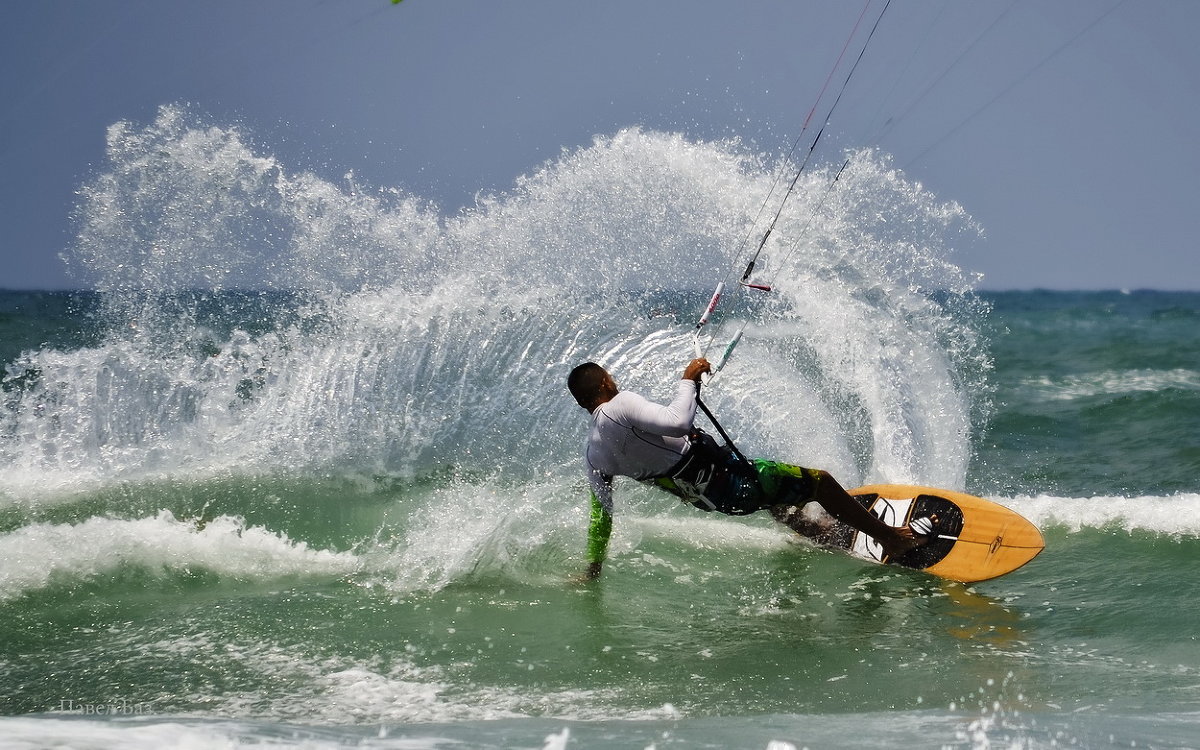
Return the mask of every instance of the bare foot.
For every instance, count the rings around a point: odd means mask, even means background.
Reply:
[[[927,538],[919,536],[907,525],[895,528],[895,533],[889,540],[879,540],[888,558],[897,558],[914,549],[923,545],[927,542]]]

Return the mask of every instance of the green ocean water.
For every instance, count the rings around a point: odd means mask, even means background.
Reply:
[[[632,482],[618,483],[614,535],[603,579],[579,585],[588,512],[580,455],[586,422],[562,387],[571,366],[590,358],[607,364],[624,387],[663,401],[693,349],[692,324],[772,181],[772,167],[734,145],[628,129],[546,165],[513,188],[451,218],[404,192],[328,184],[248,146],[237,129],[205,126],[167,108],[151,126],[112,128],[108,163],[80,189],[78,236],[64,256],[89,293],[0,292],[0,748],[378,747],[383,748],[1200,747],[1200,657],[1194,621],[1200,586],[1189,572],[1200,553],[1200,293],[1135,292],[974,292],[975,281],[946,259],[976,232],[966,212],[907,180],[880,154],[857,152],[831,192],[832,169],[808,172],[759,264],[775,290],[764,298],[729,293],[704,344],[714,356],[742,323],[747,334],[706,400],[747,453],[826,468],[848,486],[886,480],[963,489],[1007,504],[1043,529],[1047,550],[1018,572],[970,587],[817,550],[763,519],[707,516]]]
[[[1199,324],[1196,294],[1031,292],[992,295],[995,310],[987,329],[997,369],[995,398],[1000,404],[978,446],[979,464],[996,463],[998,476],[990,491],[1048,492],[1073,495],[1171,495],[1196,491],[1196,468],[1200,459],[1196,382],[1200,348],[1194,332]]]
[[[1200,555],[1200,500],[1181,463],[1198,464],[1187,437],[1200,407],[1195,326],[1200,294],[990,294],[995,416],[978,444],[969,483],[1032,517],[1046,531],[1047,551],[1026,568],[996,581],[965,587],[909,571],[877,567],[793,542],[765,519],[708,518],[637,487],[627,487],[606,578],[583,587],[566,582],[580,564],[585,519],[577,482],[557,476],[517,480],[453,469],[417,477],[351,472],[243,472],[121,481],[26,502],[13,492],[0,512],[0,601],[6,624],[0,636],[0,707],[11,746],[41,746],[46,736],[89,746],[160,746],[168,725],[199,742],[327,745],[537,747],[567,739],[571,746],[894,746],[1196,746],[1200,723],[1200,656],[1194,628],[1195,585],[1182,572]],[[84,340],[61,323],[62,298],[5,294],[13,329]],[[1127,440],[1130,429],[1159,439]]]

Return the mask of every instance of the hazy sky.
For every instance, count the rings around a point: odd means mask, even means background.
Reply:
[[[502,190],[549,159],[627,126],[682,132],[699,140],[737,136],[765,151],[780,152],[794,139],[864,4],[853,0],[628,0],[584,1],[348,0],[40,0],[5,4],[0,13],[0,191],[0,288],[72,287],[59,255],[74,235],[70,215],[78,186],[104,167],[104,129],[120,119],[148,125],[161,104],[185,102],[216,124],[237,124],[287,167],[335,178],[351,170],[368,185],[397,186],[435,201],[448,215],[473,202],[476,192]],[[986,235],[951,258],[959,267],[983,274],[982,288],[1125,288],[1200,289],[1200,150],[1194,140],[1200,133],[1200,3],[1193,0],[979,0],[893,0],[823,142],[825,161],[834,161],[842,146],[877,146],[911,177],[945,200],[958,201],[984,228]],[[866,15],[873,20],[884,0],[875,0]]]

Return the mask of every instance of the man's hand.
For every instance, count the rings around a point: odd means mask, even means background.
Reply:
[[[709,362],[704,358],[698,358],[692,360],[686,368],[682,376],[683,380],[692,380],[700,384],[702,375],[711,372],[711,367]]]
[[[571,582],[577,584],[582,584],[596,579],[600,577],[602,570],[602,563],[598,562],[593,562],[588,565],[584,573],[571,578]]]

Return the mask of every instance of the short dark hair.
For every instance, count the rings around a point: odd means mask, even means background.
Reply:
[[[583,408],[589,408],[599,394],[600,387],[607,372],[603,367],[593,362],[586,362],[574,368],[568,376],[567,385],[569,391]]]

